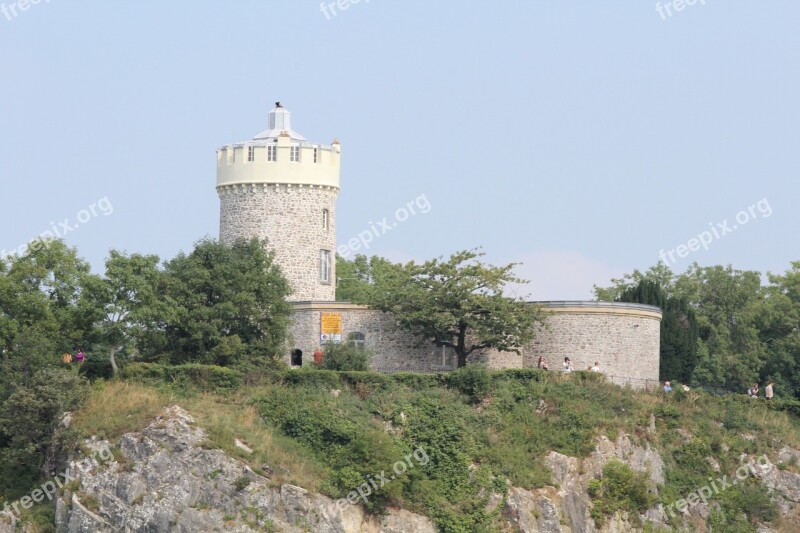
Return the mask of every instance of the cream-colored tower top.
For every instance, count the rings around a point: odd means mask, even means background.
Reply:
[[[339,188],[340,168],[340,145],[336,139],[331,145],[314,144],[307,141],[303,136],[291,129],[291,113],[278,102],[275,108],[269,113],[267,129],[255,136],[252,140],[223,146],[217,150],[217,187],[254,184],[283,184],[328,187]]]

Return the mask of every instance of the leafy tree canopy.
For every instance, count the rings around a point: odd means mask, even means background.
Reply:
[[[393,314],[402,328],[414,335],[428,340],[437,346],[451,347],[457,355],[459,368],[465,366],[469,355],[478,350],[489,349],[519,352],[519,347],[532,340],[536,323],[542,320],[542,313],[539,307],[519,299],[505,296],[503,290],[507,283],[527,283],[512,274],[515,263],[498,267],[484,264],[478,260],[485,254],[474,250],[456,252],[447,260],[439,258],[420,264],[410,262],[404,265],[391,263],[381,258],[358,256],[349,262],[339,259],[344,268],[340,272],[348,275],[349,280],[341,279],[344,290],[338,296]]]

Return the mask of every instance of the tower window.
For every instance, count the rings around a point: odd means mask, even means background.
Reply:
[[[318,163],[318,148],[316,147],[314,148],[313,149],[313,161],[315,164]]]
[[[268,146],[268,155],[267,160],[272,162],[277,161],[277,146]]]
[[[236,151],[235,147],[231,149],[232,155],[232,163],[235,163],[236,161]]]
[[[253,146],[249,146],[248,149],[248,162],[253,162],[255,159],[255,147]]]
[[[329,250],[324,250],[324,249],[320,251],[320,281],[324,283],[329,283],[331,275],[331,255]]]
[[[330,229],[329,228],[329,210],[327,209],[323,209],[322,214],[322,225],[324,230]]]
[[[294,162],[299,162],[300,156],[300,147],[298,146],[292,146],[291,149],[291,161]]]

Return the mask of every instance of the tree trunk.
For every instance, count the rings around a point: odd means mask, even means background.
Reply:
[[[116,363],[115,356],[117,350],[116,346],[113,346],[110,350],[110,361],[112,368],[112,374],[113,378],[117,378],[118,376],[119,371],[118,367]]]
[[[466,366],[467,362],[467,353],[465,344],[466,340],[466,333],[467,329],[466,325],[462,324],[459,327],[459,333],[457,342],[457,346],[455,350],[458,357],[458,368],[462,368]]]

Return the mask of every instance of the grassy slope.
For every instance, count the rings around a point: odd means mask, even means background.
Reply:
[[[140,429],[165,407],[176,403],[188,410],[209,433],[209,446],[223,449],[259,471],[265,463],[271,466],[276,483],[287,482],[340,498],[366,481],[421,447],[430,461],[425,465],[413,460],[414,466],[369,498],[368,509],[378,511],[393,504],[430,516],[443,531],[494,531],[499,517],[484,510],[490,493],[504,490],[506,478],[523,489],[548,485],[551,476],[541,460],[549,450],[580,457],[590,454],[595,436],[602,434],[612,439],[624,432],[637,442],[649,441],[661,451],[667,466],[667,483],[660,495],[665,505],[708,483],[708,476],[715,475],[705,457],[715,456],[725,474],[735,471],[740,453],[774,455],[784,444],[800,448],[800,423],[792,415],[768,409],[764,402],[737,398],[721,399],[701,393],[680,393],[667,397],[657,393],[634,392],[604,383],[598,376],[579,373],[568,377],[534,371],[510,371],[488,375],[468,371],[448,377],[404,375],[346,374],[311,370],[276,374],[259,386],[241,387],[225,394],[200,393],[192,389],[122,382],[98,384],[87,406],[75,417],[75,428],[83,435],[97,435],[114,440],[124,433]],[[752,518],[771,518],[775,513],[760,486],[744,483],[719,495],[723,512],[713,518],[733,532],[754,530],[742,511]],[[251,457],[234,446],[234,437],[245,442],[256,451]],[[652,414],[656,420],[656,434],[646,432]],[[689,444],[678,428],[692,433]],[[536,414],[542,399],[547,412]],[[342,389],[337,399],[330,389]],[[756,435],[755,441],[741,435]]]

